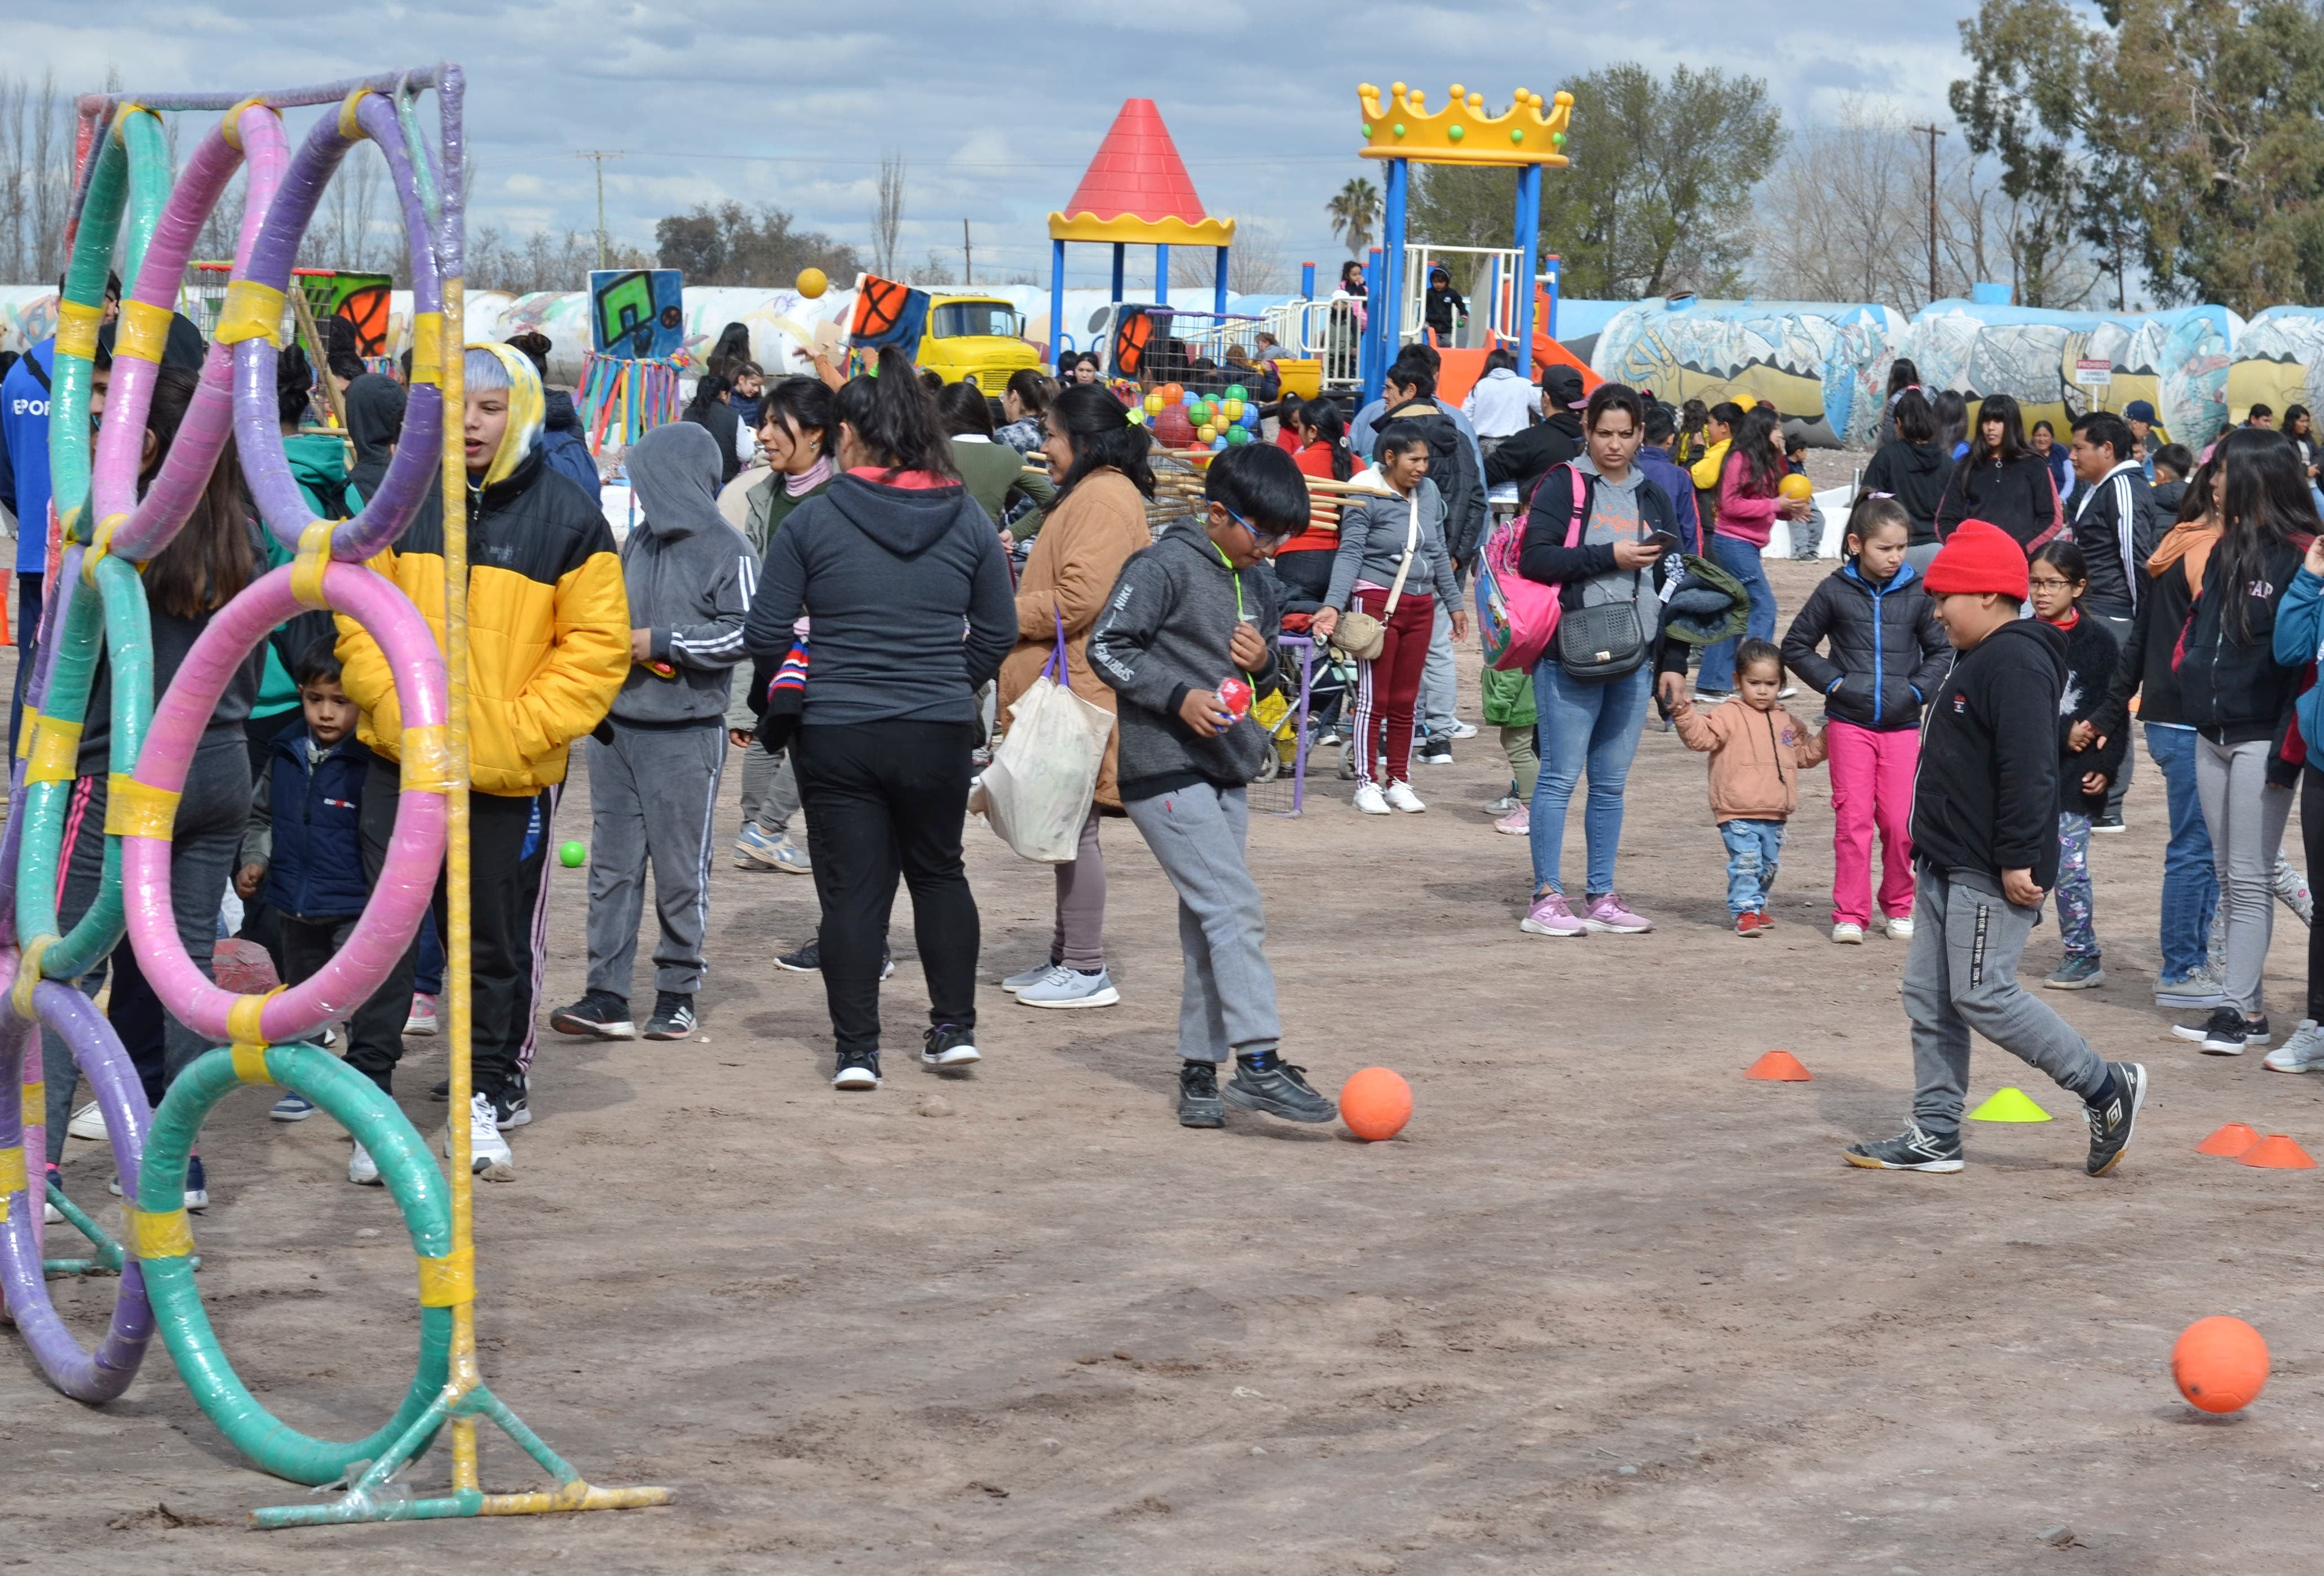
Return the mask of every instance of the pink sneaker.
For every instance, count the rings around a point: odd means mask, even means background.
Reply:
[[[1494,830],[1502,834],[1521,837],[1529,835],[1529,806],[1521,803],[1507,815],[1492,822]]]
[[[1560,892],[1551,891],[1536,899],[1519,926],[1522,932],[1552,936],[1572,936],[1585,934],[1589,926],[1572,913],[1565,899]]]
[[[1652,931],[1652,922],[1628,909],[1617,893],[1608,892],[1591,905],[1584,924],[1589,930],[1622,934],[1638,934]]]

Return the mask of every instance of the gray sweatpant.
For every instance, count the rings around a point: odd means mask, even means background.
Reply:
[[[2107,1065],[2059,1015],[2018,985],[2015,971],[2039,908],[2013,906],[2000,895],[1997,880],[1976,872],[1943,871],[1924,862],[1918,866],[1913,936],[1900,989],[1911,1031],[1915,1082],[1914,1117],[1917,1126],[1935,1136],[1957,1134],[1966,1098],[1972,1030],[2032,1064],[2087,1102],[2099,1097],[2107,1087]]]
[[[798,813],[800,802],[794,770],[788,751],[771,755],[755,736],[743,752],[741,796],[743,825],[756,824],[770,835],[783,836],[793,816]]]
[[[1107,878],[1099,833],[1100,816],[1093,804],[1082,830],[1075,860],[1055,865],[1056,914],[1050,955],[1066,966],[1086,972],[1103,968],[1103,928],[1107,892]]]
[[[648,864],[651,863],[659,938],[654,955],[657,991],[696,994],[701,980],[715,806],[729,744],[723,726],[657,731],[632,730],[613,721],[611,743],[591,739],[588,758],[592,816],[587,987],[630,997]]]
[[[1262,899],[1244,857],[1250,816],[1245,790],[1201,783],[1143,799],[1125,799],[1125,808],[1177,892],[1179,933],[1185,962],[1178,1055],[1185,1060],[1223,1064],[1232,1056],[1274,1049],[1280,1037],[1274,978],[1263,953],[1265,925]]]
[[[1430,645],[1424,670],[1418,706],[1419,720],[1425,723],[1432,739],[1449,738],[1457,716],[1458,690],[1450,610],[1441,597],[1435,602]]]
[[[2223,993],[2227,1002],[2254,1017],[2264,1012],[2264,968],[2272,939],[2273,870],[2292,805],[2292,790],[2268,787],[2265,776],[2271,743],[2267,739],[2225,747],[2198,734],[2195,759],[2198,791],[2211,842],[2226,935],[2226,970]]]

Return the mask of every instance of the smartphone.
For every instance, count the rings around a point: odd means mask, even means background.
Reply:
[[[1659,552],[1666,553],[1678,549],[1681,545],[1680,539],[1672,533],[1661,530],[1654,530],[1642,539]]]

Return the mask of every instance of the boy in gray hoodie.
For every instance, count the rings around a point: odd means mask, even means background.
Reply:
[[[631,618],[632,667],[587,751],[592,811],[587,990],[581,1000],[550,1015],[550,1027],[567,1035],[611,1039],[637,1038],[628,1004],[648,863],[651,862],[660,939],[655,954],[657,998],[644,1038],[685,1039],[696,1025],[692,1003],[702,976],[714,814],[728,746],[725,727],[733,667],[743,657],[743,624],[756,584],[758,562],[744,538],[720,517],[715,502],[723,461],[715,438],[701,426],[678,421],[653,429],[628,450],[625,461],[642,513],[621,553]]]
[[[1248,714],[1250,696],[1231,705],[1218,691],[1231,678],[1255,688],[1274,675],[1281,614],[1261,559],[1308,524],[1308,490],[1290,456],[1272,446],[1250,445],[1222,451],[1206,469],[1206,519],[1176,521],[1155,545],[1128,560],[1088,641],[1096,675],[1118,692],[1119,784],[1124,807],[1176,889],[1185,969],[1179,1042],[1178,1119],[1185,1127],[1222,1128],[1223,1102],[1304,1122],[1331,1121],[1337,1109],[1277,1053],[1280,1034],[1273,978],[1264,955],[1264,905],[1245,858],[1249,817],[1246,790],[1272,744]],[[1216,1074],[1231,1054],[1237,1068],[1222,1092]]]

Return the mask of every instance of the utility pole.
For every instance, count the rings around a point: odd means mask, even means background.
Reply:
[[[964,245],[964,285],[973,284],[973,256],[969,219],[964,216],[963,222]]]
[[[1939,296],[1938,267],[1938,171],[1937,138],[1950,134],[1947,131],[1932,124],[1908,128],[1917,134],[1925,134],[1929,140],[1929,181],[1927,237],[1928,257],[1928,298],[1932,303]]]
[[[596,236],[596,266],[601,272],[608,267],[608,235],[606,226],[603,166],[605,160],[623,158],[623,152],[616,151],[589,151],[577,153],[576,158],[595,161],[597,219]]]

